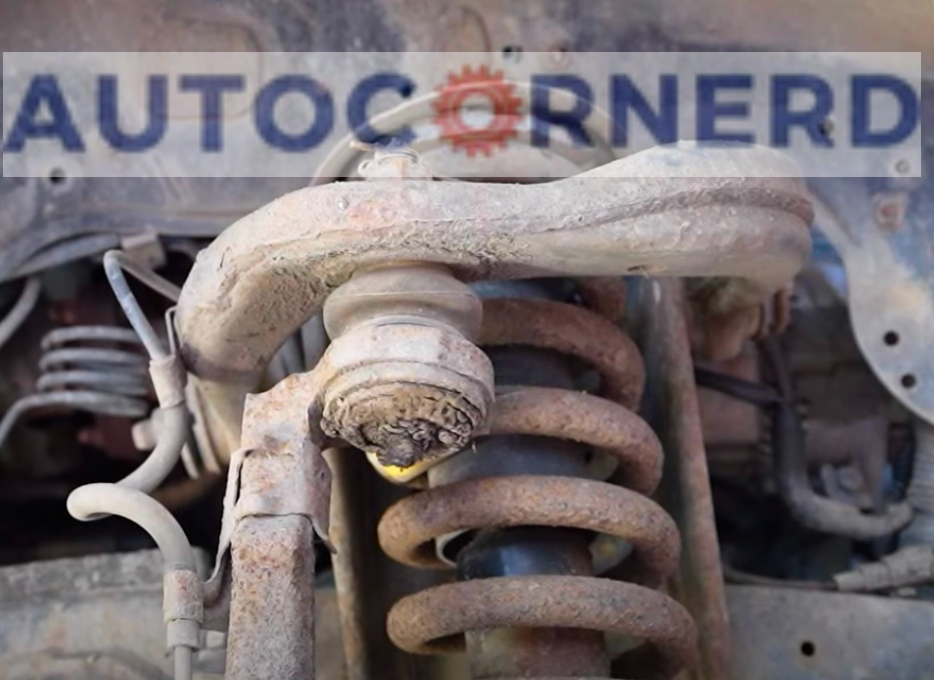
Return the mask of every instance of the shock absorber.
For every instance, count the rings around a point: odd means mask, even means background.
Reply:
[[[150,412],[147,358],[139,352],[141,344],[134,330],[108,326],[75,326],[55,329],[46,334],[41,341],[43,353],[39,363],[40,375],[36,384],[37,393],[21,398],[11,406],[0,423],[0,448],[21,416],[35,409],[54,407],[83,410],[94,414],[142,418]]]
[[[611,677],[604,632],[644,641],[615,661],[613,671],[624,677],[672,677],[694,654],[693,623],[684,608],[656,589],[675,569],[679,548],[677,528],[667,514],[646,496],[653,492],[661,476],[662,450],[653,432],[633,411],[641,396],[644,374],[639,352],[627,335],[608,319],[576,306],[547,300],[547,291],[527,282],[484,286],[483,322],[478,341],[493,363],[497,392],[489,432],[455,455],[426,464],[429,489],[398,502],[385,513],[379,525],[379,540],[387,555],[404,564],[424,568],[456,568],[458,582],[433,588],[400,600],[390,611],[387,630],[394,643],[406,652],[431,654],[466,648],[474,680],[517,677]],[[602,398],[577,390],[573,366],[583,363],[598,370]],[[616,463],[610,484],[599,470],[606,459]],[[399,471],[382,466],[381,471],[390,478]]]
[[[694,655],[694,626],[683,607],[657,590],[678,561],[678,533],[672,519],[649,499],[660,479],[662,451],[651,429],[634,413],[643,385],[643,366],[634,345],[612,322],[574,306],[546,300],[489,300],[485,306],[463,281],[571,276],[620,276],[638,272],[708,279],[696,303],[706,325],[744,310],[789,281],[808,256],[811,207],[796,168],[772,150],[703,148],[688,144],[643,152],[561,181],[528,185],[435,181],[410,153],[383,157],[364,182],[344,182],[292,192],[238,222],[199,257],[180,296],[177,320],[179,353],[206,405],[202,418],[223,455],[249,451],[239,476],[238,517],[252,520],[232,528],[230,621],[227,663],[228,678],[280,677],[313,668],[313,648],[308,642],[314,581],[310,526],[328,538],[330,478],[321,451],[336,439],[364,451],[385,475],[402,482],[442,464],[427,490],[389,509],[378,532],[386,553],[406,565],[460,568],[462,580],[399,601],[389,615],[389,635],[403,650],[430,653],[463,643],[480,630],[580,630],[583,649],[594,643],[587,631],[618,633],[631,643],[610,670],[628,677],[670,677]],[[564,388],[559,366],[541,386],[495,385],[492,362],[477,345],[532,347],[582,359],[601,375],[600,397]],[[443,478],[444,460],[484,443],[483,436],[530,436],[572,442],[559,471],[530,465],[500,473]],[[264,367],[290,334],[321,310],[332,343],[313,372],[290,376],[263,394],[253,394]],[[535,555],[578,542],[602,556],[601,538],[609,536],[626,552],[615,568],[586,556],[583,548],[518,567],[503,564],[513,545],[531,543]],[[618,467],[611,478],[586,474],[572,443],[609,454]],[[563,668],[564,677],[607,676],[605,660]],[[289,529],[279,535],[287,549],[270,554],[262,525]],[[476,673],[502,676],[498,663],[483,663]],[[519,675],[551,677],[553,667]]]

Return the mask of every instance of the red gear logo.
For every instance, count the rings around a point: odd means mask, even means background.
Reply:
[[[516,137],[519,114],[522,100],[514,94],[514,86],[506,81],[502,71],[491,72],[488,66],[480,66],[475,70],[469,66],[464,66],[460,74],[449,74],[447,83],[438,89],[439,96],[433,104],[436,115],[434,122],[441,130],[440,138],[449,143],[455,151],[463,149],[470,159],[480,152],[488,157],[498,148],[505,148],[509,140]],[[487,98],[491,105],[492,118],[487,126],[477,128],[467,125],[463,118],[464,105],[468,98],[477,96]]]

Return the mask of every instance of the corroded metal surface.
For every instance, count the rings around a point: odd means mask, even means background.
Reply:
[[[465,631],[464,638],[471,680],[482,680],[510,677],[538,677],[544,675],[560,675],[570,678],[593,676],[609,677],[610,666],[605,638],[603,632],[576,628],[508,627]],[[485,531],[482,537],[473,541],[458,555],[458,573],[461,580],[505,576],[564,575],[594,577],[593,559],[589,548],[590,536],[585,532],[542,527],[526,527],[522,529]]]
[[[364,532],[363,517],[366,510],[354,495],[357,490],[355,468],[350,456],[359,456],[355,451],[332,448],[325,453],[326,459],[333,472],[332,502],[329,537],[335,549],[332,559],[332,566],[339,603],[338,614],[346,668],[346,680],[367,680],[373,672],[376,643],[367,636],[368,608],[376,604],[366,600],[366,583],[363,573],[366,567],[365,543],[367,536]],[[316,630],[323,625],[319,618],[316,622]]]
[[[517,628],[511,627],[470,631],[465,633],[466,649],[470,664],[471,680],[497,680],[501,678],[540,678],[543,674],[558,673],[565,678],[597,677],[606,678],[609,666],[603,632],[568,628]]]
[[[237,505],[225,512],[225,522],[231,525],[246,516],[270,516],[301,515],[311,519],[316,532],[327,542],[329,526],[331,473],[322,453],[325,441],[319,426],[321,416],[317,401],[321,389],[313,373],[291,375],[265,393],[248,396],[243,420],[243,474],[234,486],[234,497],[229,501]],[[228,479],[228,495],[232,492]]]
[[[648,280],[640,282],[637,326],[647,365],[647,390],[643,403],[643,414],[661,438],[666,454],[664,474],[659,497],[672,512],[683,539],[680,565],[671,591],[688,609],[696,621],[701,634],[698,641],[699,661],[694,677],[710,680],[726,680],[731,677],[730,662],[730,631],[725,602],[719,549],[692,362],[684,312],[684,300],[681,281]]]
[[[404,488],[387,483],[375,474],[368,461],[356,451],[331,449],[327,456],[334,469],[334,496],[331,538],[337,551],[332,557],[336,585],[339,593],[341,634],[346,662],[346,680],[378,680],[384,678],[398,680],[423,680],[434,677],[449,677],[453,680],[467,680],[464,674],[449,668],[460,660],[424,656],[414,657],[399,650],[388,637],[385,625],[386,615],[391,605],[403,596],[447,581],[450,574],[436,570],[415,570],[396,563],[383,553],[376,540],[376,525],[382,511],[406,493]],[[316,618],[316,631],[335,623]],[[319,649],[318,657],[326,652]]]
[[[232,589],[225,678],[229,680],[255,680],[259,678],[314,678],[314,534],[311,523],[307,518],[295,515],[282,517],[254,517],[243,520],[234,535],[231,547],[232,571]]]
[[[382,464],[409,467],[421,461],[448,455],[466,446],[476,430],[484,424],[493,396],[493,371],[486,356],[474,345],[451,329],[412,324],[382,325],[369,324],[334,340],[315,372],[321,382],[324,408],[321,424],[328,435],[341,438],[366,452],[375,454]]]
[[[458,650],[462,643],[460,634],[468,630],[496,627],[561,627],[607,631],[643,638],[648,642],[620,658],[631,678],[671,678],[683,665],[692,663],[694,652],[694,628],[689,615],[679,604],[662,594],[637,585],[601,579],[575,576],[531,576],[523,577],[485,579],[441,586],[404,598],[392,610],[387,624],[390,636],[401,648],[414,653],[437,653]]]
[[[517,672],[524,678],[565,670],[569,678],[606,674],[606,656],[582,657],[593,651],[593,636],[564,634],[565,628],[646,634],[651,643],[616,661],[640,671],[631,677],[669,677],[693,656],[693,624],[683,608],[667,596],[644,587],[657,587],[677,569],[679,546],[678,529],[663,509],[647,498],[658,485],[663,455],[656,435],[634,412],[616,402],[638,404],[643,387],[643,367],[638,349],[620,329],[595,313],[565,304],[532,300],[486,299],[479,342],[499,347],[535,347],[583,358],[600,371],[604,393],[615,401],[554,387],[500,387],[489,431],[491,436],[541,436],[587,444],[611,454],[618,462],[617,478],[629,488],[554,472],[515,472],[454,478],[396,503],[384,514],[378,529],[381,547],[396,561],[417,567],[442,568],[451,564],[435,548],[466,531],[475,538],[457,556],[458,574],[472,580],[425,591],[398,602],[390,612],[388,627],[392,639],[405,650],[430,653],[444,647],[448,636],[466,633],[472,668],[484,678]],[[539,540],[526,541],[505,532],[510,526],[521,532],[534,527],[583,531],[576,539],[596,533],[624,539],[632,552],[613,569],[613,575],[632,584],[592,578],[593,567],[557,577],[548,565],[557,557]],[[522,551],[520,571],[472,570],[464,566],[483,552],[487,540],[495,564],[509,549]],[[605,605],[612,600],[621,609],[611,614]],[[553,630],[553,645],[547,647],[547,629]],[[587,598],[600,599],[604,607],[588,604]],[[505,541],[498,549],[495,536]],[[574,541],[573,531],[564,539]]]
[[[563,354],[580,357],[596,368],[603,378],[603,395],[631,409],[637,405],[644,386],[644,372],[639,352],[632,340],[614,324],[601,316],[571,305],[543,300],[491,299],[484,301],[483,324],[478,343],[485,346],[521,345],[555,350]]]
[[[617,475],[623,485],[639,493],[650,494],[656,489],[662,473],[663,451],[657,437],[645,421],[624,407],[604,399],[583,393],[551,388],[522,387],[499,394],[490,428],[489,435],[513,435],[520,434],[546,436],[588,444],[612,456],[618,463]]]
[[[764,149],[687,151],[680,149],[656,149],[634,155],[583,175],[543,185],[430,182],[418,180],[342,183],[306,189],[285,196],[228,228],[199,258],[183,290],[177,317],[183,356],[207,398],[213,439],[227,454],[237,447],[243,395],[255,386],[260,370],[288,335],[320,309],[326,296],[362,267],[401,259],[448,264],[461,279],[518,278],[539,275],[616,275],[634,272],[663,272],[667,275],[736,277],[734,284],[712,287],[705,302],[716,315],[757,302],[785,283],[799,268],[809,250],[810,203],[794,167],[781,155]],[[679,176],[659,177],[659,167]],[[764,172],[788,178],[756,178]]]
[[[444,323],[457,329],[468,339],[475,340],[482,320],[482,304],[478,296],[470,287],[454,278],[449,270],[439,265],[398,263],[357,272],[353,278],[328,297],[324,307],[323,319],[329,338],[339,337],[357,325],[373,322],[399,322],[420,320],[424,323]]]
[[[281,382],[278,389],[251,398],[246,408],[244,439],[250,448],[241,451],[232,461],[221,539],[220,559],[223,559],[225,535],[230,537],[230,598],[226,677],[230,679],[294,677],[314,677],[314,540],[316,528],[326,540],[329,526],[330,472],[322,456],[320,441],[312,442],[308,425],[312,388],[306,375]]]
[[[622,320],[625,314],[627,288],[623,279],[616,277],[588,277],[576,279],[577,288],[586,307],[607,319],[616,322]]]
[[[387,511],[379,525],[379,538],[383,549],[397,561],[414,566],[446,568],[435,553],[431,541],[451,532],[484,527],[531,526],[567,527],[600,532],[624,538],[634,546],[634,552],[624,564],[626,579],[656,587],[675,570],[679,552],[677,529],[667,514],[649,498],[623,488],[601,482],[562,477],[532,476],[514,476],[468,480],[425,491],[402,500]]]
[[[316,372],[321,383],[323,408],[322,428],[330,436],[340,438],[376,458],[381,465],[408,468],[416,464],[450,455],[466,446],[476,430],[485,423],[492,399],[493,374],[488,358],[472,343],[480,327],[481,303],[475,292],[439,265],[394,264],[358,273],[328,298],[324,308],[324,323],[333,342]]]
[[[931,644],[930,631],[934,630],[934,609],[929,602],[905,599],[756,586],[728,586],[726,592],[735,644],[733,654],[736,677],[748,680],[850,680],[857,678],[896,680],[928,680],[934,668],[934,648]]]

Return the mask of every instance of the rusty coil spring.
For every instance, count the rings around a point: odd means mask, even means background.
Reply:
[[[530,346],[582,358],[601,373],[604,398],[562,389],[535,387],[499,388],[489,435],[538,435],[581,443],[612,455],[619,462],[612,483],[569,477],[527,475],[470,479],[427,490],[403,499],[388,509],[379,523],[379,541],[384,551],[399,563],[422,568],[447,568],[434,549],[435,540],[458,531],[525,526],[562,527],[606,534],[626,540],[632,547],[630,556],[604,576],[620,579],[552,575],[484,578],[435,587],[401,599],[388,613],[388,635],[398,647],[410,653],[431,654],[462,650],[464,632],[503,627],[568,628],[610,632],[642,639],[645,643],[614,661],[614,672],[628,678],[670,678],[692,660],[695,650],[694,623],[682,605],[656,590],[675,570],[679,553],[679,535],[673,520],[649,497],[660,482],[663,455],[659,441],[647,423],[633,412],[642,395],[644,370],[640,354],[630,338],[606,318],[568,304],[540,300],[486,299],[480,346]],[[613,306],[590,304],[609,315]]]
[[[33,410],[56,408],[85,411],[93,414],[139,418],[145,417],[151,410],[148,399],[149,394],[148,359],[138,351],[142,345],[134,330],[108,326],[75,326],[55,329],[46,334],[40,343],[43,353],[39,363],[41,374],[36,383],[37,393],[23,397],[12,405],[0,422],[0,448],[19,419]]]

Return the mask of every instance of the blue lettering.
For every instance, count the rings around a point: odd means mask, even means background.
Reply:
[[[400,94],[404,99],[408,99],[415,90],[415,83],[409,78],[396,73],[379,73],[365,79],[356,86],[348,99],[347,110],[348,122],[358,140],[364,143],[381,146],[400,145],[408,145],[414,140],[415,134],[408,125],[390,133],[382,133],[372,128],[367,115],[367,111],[370,100],[381,90],[392,90]]]
[[[532,120],[531,145],[537,147],[547,147],[549,142],[549,132],[552,125],[564,127],[575,146],[591,146],[591,138],[583,126],[583,122],[590,114],[593,104],[592,90],[586,81],[577,76],[565,74],[553,75],[537,75],[532,77],[532,93],[531,112]],[[550,94],[552,89],[568,90],[575,97],[574,107],[567,111],[555,111],[551,109]]]
[[[28,139],[59,139],[66,152],[83,152],[85,147],[55,76],[46,74],[33,77],[11,130],[2,148],[5,153],[18,153],[22,151]],[[47,106],[51,119],[43,121],[38,120],[38,115],[44,103]]]
[[[202,124],[201,147],[204,152],[218,152],[222,150],[223,142],[222,132],[223,116],[222,98],[224,93],[242,91],[244,87],[244,78],[239,75],[191,75],[180,77],[180,90],[201,92],[201,104]]]
[[[919,124],[918,95],[911,85],[898,77],[880,74],[853,75],[851,82],[852,106],[851,117],[852,142],[854,147],[879,147],[898,144],[911,135]],[[887,93],[896,99],[900,108],[900,118],[887,130],[872,130],[871,101],[874,93]]]
[[[168,97],[167,78],[163,76],[150,76],[148,80],[148,95],[147,99],[148,121],[144,129],[139,134],[128,134],[121,129],[119,121],[117,78],[112,75],[104,75],[99,78],[98,90],[99,124],[102,137],[116,150],[126,152],[141,152],[151,149],[163,138],[166,131],[168,111]]]
[[[632,108],[658,144],[669,144],[678,140],[678,85],[676,76],[667,74],[659,77],[659,106],[657,110],[653,110],[645,96],[627,75],[614,75],[611,80],[612,115],[613,123],[612,146],[629,147],[629,110]]]
[[[331,131],[334,119],[334,104],[330,92],[316,80],[308,76],[296,75],[286,75],[271,81],[260,91],[254,106],[254,119],[257,130],[266,143],[281,150],[289,152],[304,152],[320,144]],[[306,131],[298,134],[290,134],[282,130],[275,121],[275,108],[281,96],[293,92],[297,92],[307,97],[314,104],[315,114],[314,121]]]
[[[735,142],[751,144],[754,140],[753,135],[745,132],[717,132],[717,119],[740,119],[749,117],[749,106],[747,102],[717,102],[717,92],[724,90],[750,90],[753,85],[753,77],[746,75],[699,75],[697,79],[697,139],[703,142]]]
[[[818,147],[832,148],[833,144],[827,129],[827,122],[833,108],[833,93],[828,83],[820,77],[804,74],[779,74],[772,78],[772,106],[771,129],[772,145],[780,148],[790,146],[790,129],[795,126],[802,127],[814,145]],[[791,111],[792,92],[802,90],[812,92],[814,103],[809,110],[802,111]]]

